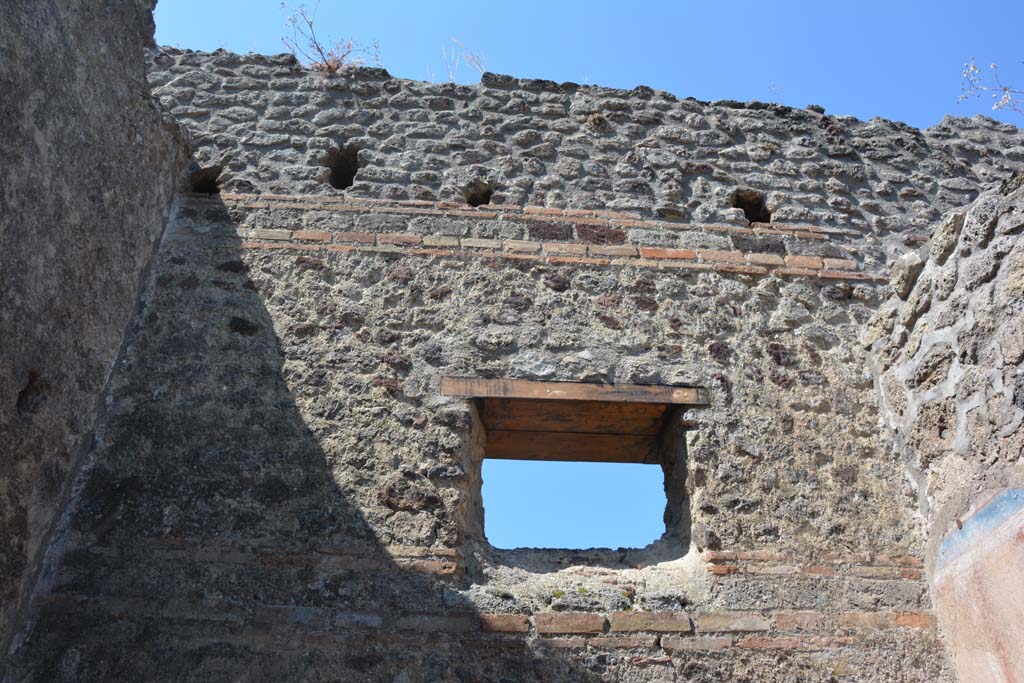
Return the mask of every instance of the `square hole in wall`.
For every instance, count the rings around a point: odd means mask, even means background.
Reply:
[[[484,482],[476,492],[468,531],[498,548],[637,548],[668,539],[684,547],[689,543],[689,517],[685,492],[686,458],[681,415],[686,408],[707,405],[702,390],[691,387],[621,385],[458,378],[442,378],[442,394],[473,399],[474,409],[470,465],[475,480]]]

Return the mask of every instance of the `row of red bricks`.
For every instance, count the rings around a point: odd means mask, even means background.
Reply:
[[[391,545],[382,549],[375,546],[320,546],[311,553],[308,548],[296,548],[293,552],[276,544],[266,548],[256,547],[242,548],[229,544],[206,544],[198,548],[188,538],[161,538],[148,541],[152,556],[172,559],[245,564],[271,562],[279,564],[297,563],[302,564],[316,563],[325,568],[381,570],[390,566],[440,576],[457,576],[463,572],[461,551],[452,548]],[[725,576],[737,574],[776,575],[781,576],[799,574],[821,577],[850,577],[920,581],[923,569],[923,558],[911,555],[831,553],[822,555],[810,563],[790,554],[767,550],[743,551],[706,551],[701,555],[712,575]],[[101,554],[105,551],[98,546],[93,552]]]
[[[701,555],[708,564],[710,572],[717,577],[738,574],[782,575],[843,576],[882,579],[921,580],[923,573],[923,562],[921,558],[908,555],[835,554],[824,556],[811,563],[803,562],[795,556],[768,551],[730,552],[706,551]]]
[[[532,616],[532,624],[537,634],[545,636],[652,633],[663,634],[743,634],[773,632],[838,632],[903,628],[929,629],[935,626],[934,616],[925,612],[896,611],[827,613],[816,611],[787,610],[766,613],[748,612],[704,612],[691,616],[685,612],[667,611],[642,612],[638,611],[618,611],[609,615],[581,612],[546,612]],[[480,614],[483,631],[525,633],[531,630],[530,616],[519,614]]]
[[[498,251],[491,242],[513,250],[517,245],[506,247],[511,241],[488,240],[468,238],[461,239],[458,247],[425,246],[432,240],[422,238],[423,247],[390,242],[395,236],[380,233],[378,243],[314,243],[305,236],[287,241],[243,241],[239,247],[251,250],[287,250],[307,252],[356,252],[416,256],[468,258],[496,258],[510,261],[543,263],[549,265],[618,266],[697,271],[715,271],[720,273],[757,276],[808,277],[835,280],[887,282],[887,276],[840,269],[855,267],[855,262],[814,256],[791,255],[784,258],[773,254],[749,254],[733,251],[639,248],[627,246],[603,247],[569,244],[534,243],[539,245],[540,253],[525,253],[509,250]],[[588,254],[607,253],[620,249],[636,249],[638,256],[594,256]],[[568,255],[573,250],[587,249],[587,256]],[[420,238],[403,234],[399,236]]]
[[[740,251],[651,247],[625,244],[619,245],[593,245],[573,243],[475,238],[463,238],[441,235],[421,235],[402,233],[378,233],[343,231],[268,229],[252,229],[243,235],[253,241],[289,241],[331,244],[424,247],[446,249],[502,251],[519,254],[542,254],[555,257],[566,256],[600,258],[635,258],[728,263],[772,267],[782,267],[819,270],[823,269],[848,271],[857,270],[858,265],[854,260],[805,255],[785,255],[758,253],[744,253]]]
[[[186,600],[172,600],[159,608],[162,618],[231,625],[233,631],[250,624],[264,628],[296,627],[315,634],[338,635],[354,631],[370,637],[375,630],[390,633],[468,634],[477,633],[539,638],[542,644],[560,648],[585,647],[679,650],[717,650],[729,648],[802,650],[844,646],[899,630],[934,633],[937,619],[928,612],[895,611],[826,613],[814,611],[734,612],[704,612],[691,616],[684,612],[614,612],[608,615],[578,612],[543,612],[536,615],[462,612],[387,615],[368,611],[353,612],[319,607],[287,605],[238,605],[200,606]],[[36,597],[35,605],[48,604],[65,612],[85,609],[120,615],[152,613],[152,606],[145,597],[88,596],[62,593]]]
[[[748,227],[714,224],[699,224],[650,218],[639,212],[569,209],[531,206],[493,205],[474,207],[459,203],[404,200],[360,199],[294,195],[221,193],[219,200],[230,206],[248,209],[283,209],[316,210],[352,213],[398,213],[410,215],[428,215],[457,218],[491,219],[501,217],[513,220],[547,221],[620,228],[645,228],[675,230],[699,230],[746,235],[776,235],[823,241],[833,234],[856,236],[860,234],[856,230],[817,226],[755,223]],[[191,201],[215,201],[204,195],[191,195]]]

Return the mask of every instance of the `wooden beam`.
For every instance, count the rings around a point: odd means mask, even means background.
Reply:
[[[704,392],[696,387],[677,387],[661,385],[601,384],[566,382],[551,382],[513,379],[494,379],[451,377],[441,377],[441,395],[474,398],[494,397],[499,398],[549,399],[579,401],[605,401],[702,406],[708,405]]]
[[[625,463],[648,463],[650,455],[656,448],[656,437],[647,435],[591,434],[582,433],[489,430],[484,458],[557,461]]]
[[[665,412],[676,407],[657,403],[632,403],[593,401],[547,400],[509,398],[484,398],[481,416],[487,430],[568,432],[657,435],[663,425]]]

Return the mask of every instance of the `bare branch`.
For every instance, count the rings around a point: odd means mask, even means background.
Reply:
[[[349,39],[323,42],[316,32],[315,17],[320,5],[318,0],[309,11],[304,3],[291,8],[283,0],[280,7],[289,11],[287,23],[291,30],[291,36],[282,37],[282,42],[293,55],[311,69],[323,73],[333,74],[366,64],[368,58],[372,64],[379,64],[379,44],[375,41],[367,45]]]
[[[961,93],[957,102],[973,97],[979,97],[983,94],[989,94],[994,101],[992,110],[1008,110],[1016,112],[1024,117],[1024,90],[1016,89],[1004,84],[1000,77],[998,64],[993,63],[989,65],[992,72],[992,84],[988,84],[984,79],[981,71],[978,67],[974,58],[971,58],[964,66],[962,73]]]

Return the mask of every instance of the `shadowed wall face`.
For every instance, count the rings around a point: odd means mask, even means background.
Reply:
[[[5,641],[24,577],[30,580],[51,523],[63,500],[66,479],[81,449],[88,446],[102,390],[138,296],[142,277],[162,228],[186,150],[175,126],[165,119],[150,100],[144,72],[144,47],[152,41],[152,3],[144,0],[5,0],[0,25],[0,202],[0,458],[0,643]]]

